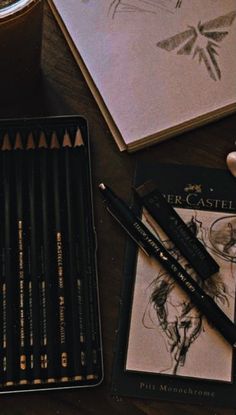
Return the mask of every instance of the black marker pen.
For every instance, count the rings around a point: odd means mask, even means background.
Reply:
[[[236,347],[236,326],[222,311],[209,295],[207,295],[204,291],[179,263],[176,259],[172,257],[169,253],[127,205],[111,191],[112,190],[102,183],[99,187],[103,195],[107,209],[121,225],[126,231],[146,253],[156,259],[171,275],[179,285],[189,296],[193,303],[206,317],[208,321],[212,323],[225,339],[234,347]]]

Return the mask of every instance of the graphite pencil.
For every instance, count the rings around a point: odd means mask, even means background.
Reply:
[[[63,149],[62,169],[65,173],[64,188],[64,192],[66,201],[65,206],[65,210],[66,216],[65,220],[67,229],[66,236],[66,244],[67,248],[66,253],[66,258],[68,274],[68,296],[69,300],[68,303],[71,319],[71,336],[73,345],[72,350],[73,357],[72,359],[73,373],[72,371],[73,377],[77,380],[82,380],[84,373],[83,345],[84,339],[84,327],[82,309],[81,305],[83,300],[78,299],[77,289],[78,291],[78,281],[79,277],[77,274],[76,264],[75,233],[75,212],[73,209],[72,181],[73,179],[71,173],[71,154],[73,151],[69,133],[66,131],[64,135],[62,145]]]
[[[62,221],[62,201],[61,186],[62,176],[60,166],[61,151],[57,136],[54,131],[51,138],[50,152],[52,157],[52,170],[53,192],[53,210],[54,214],[53,227],[53,249],[54,267],[56,286],[56,299],[58,339],[59,345],[61,379],[67,378],[69,373],[68,348],[68,330],[66,318],[67,308],[65,300],[65,244]]]
[[[4,342],[6,353],[6,357],[4,360],[4,371],[6,372],[5,381],[5,386],[12,386],[17,379],[16,369],[18,365],[17,359],[18,355],[16,347],[16,333],[15,326],[16,306],[15,308],[16,300],[16,294],[14,276],[16,271],[15,262],[12,253],[12,249],[16,241],[15,240],[12,230],[12,224],[13,220],[12,209],[13,204],[11,188],[12,190],[12,183],[11,154],[12,148],[8,134],[6,133],[3,138],[2,151],[2,166],[3,188],[3,209],[4,215],[3,230],[5,266],[4,268],[5,276],[5,291],[4,295],[6,303],[5,304],[5,308],[6,324],[4,332]]]
[[[39,173],[40,178],[39,185],[39,189],[40,206],[42,218],[42,229],[43,239],[41,259],[42,259],[42,272],[45,276],[45,299],[47,314],[46,322],[47,344],[47,360],[43,362],[47,369],[47,383],[55,383],[55,378],[59,376],[57,368],[57,361],[56,357],[57,353],[56,330],[55,328],[56,322],[55,318],[53,285],[53,269],[51,261],[52,255],[52,229],[51,225],[52,221],[52,212],[51,205],[49,202],[49,194],[51,190],[51,184],[50,180],[51,176],[49,153],[46,137],[43,131],[40,134],[37,153],[37,170]]]
[[[30,344],[33,351],[33,362],[31,361],[32,374],[31,376],[33,383],[38,384],[46,377],[47,362],[46,341],[46,316],[44,315],[45,301],[42,300],[41,286],[43,278],[42,274],[41,257],[42,236],[41,223],[42,223],[41,216],[40,202],[38,193],[40,176],[37,167],[36,159],[37,153],[35,149],[35,139],[31,131],[27,139],[26,148],[27,152],[26,156],[27,178],[27,204],[29,207],[29,257],[31,281],[30,280],[31,290],[31,296],[32,300],[30,320],[32,325],[31,329]],[[43,314],[45,318],[41,318]]]
[[[4,236],[3,229],[1,226],[0,233],[0,384],[3,384],[5,382],[6,368],[6,285],[5,264],[5,257],[4,240]],[[0,223],[3,224],[4,222],[4,211],[2,207],[4,204],[4,200],[3,193],[1,190],[0,195],[0,204],[1,208],[0,213]],[[0,179],[0,188],[3,189],[3,177],[1,174]],[[2,165],[2,151],[0,151],[0,165]]]
[[[28,320],[28,310],[27,297],[29,294],[27,285],[26,256],[26,228],[24,210],[24,197],[23,193],[24,189],[23,165],[24,161],[24,153],[21,136],[17,131],[15,138],[14,150],[13,150],[12,155],[14,158],[14,186],[16,193],[16,210],[15,208],[16,218],[14,224],[16,227],[17,232],[16,255],[17,273],[18,279],[17,283],[18,297],[18,308],[19,308],[17,317],[18,329],[18,336],[20,355],[19,370],[20,378],[19,382],[23,384],[27,383],[27,377],[30,368],[29,347],[29,328],[27,324]]]
[[[77,265],[79,275],[83,277],[78,280],[78,295],[82,295],[84,312],[85,330],[85,347],[86,379],[90,381],[97,378],[97,351],[96,338],[95,315],[96,307],[94,293],[94,265],[93,261],[94,249],[94,244],[90,234],[93,234],[90,221],[91,210],[87,199],[90,188],[88,178],[90,173],[87,170],[87,166],[86,159],[87,155],[80,129],[77,129],[73,149],[73,158],[72,162],[75,199],[75,207],[77,214],[77,238],[76,242],[77,254]]]

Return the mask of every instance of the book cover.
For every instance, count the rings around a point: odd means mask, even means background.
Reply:
[[[133,151],[234,112],[236,108],[236,87],[235,83],[236,63],[235,45],[236,41],[236,0],[166,0],[66,0],[49,0],[50,5],[78,63],[120,149]]]
[[[152,399],[172,400],[183,402],[224,406],[236,406],[235,391],[236,387],[233,349],[219,333],[193,305],[186,294],[179,288],[169,274],[156,262],[148,257],[129,240],[127,246],[119,325],[115,352],[112,382],[112,394]],[[145,209],[141,213],[135,204],[135,208],[140,214],[144,222],[165,247],[182,265],[232,321],[235,317],[235,294],[236,272],[235,263],[236,245],[235,241],[236,217],[235,179],[225,170],[189,166],[139,163],[137,169],[134,186],[138,186],[148,180],[153,179],[158,183],[158,188],[190,228],[220,266],[220,271],[204,281],[200,278]]]

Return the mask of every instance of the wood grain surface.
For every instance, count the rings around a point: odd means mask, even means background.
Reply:
[[[235,149],[236,133],[236,114],[209,125],[184,134],[167,141],[133,154],[120,153],[98,108],[87,86],[46,3],[45,6],[42,63],[42,81],[37,91],[29,98],[25,97],[11,105],[0,104],[0,117],[19,117],[76,114],[87,117],[90,132],[92,173],[95,221],[98,243],[98,268],[105,374],[103,384],[93,389],[80,389],[6,395],[0,396],[0,415],[105,415],[232,415],[236,413],[234,409],[192,406],[170,402],[150,401],[127,398],[113,398],[110,393],[110,381],[112,366],[115,335],[117,326],[125,244],[126,239],[122,230],[117,226],[104,209],[98,190],[98,182],[103,181],[111,186],[129,203],[131,195],[131,188],[136,162],[141,159],[225,168],[226,155]]]

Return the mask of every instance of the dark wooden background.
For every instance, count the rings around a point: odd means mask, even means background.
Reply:
[[[98,239],[98,269],[103,341],[105,376],[104,382],[99,387],[92,389],[57,391],[17,394],[0,397],[0,415],[94,415],[193,415],[232,415],[236,413],[234,409],[193,406],[168,402],[139,400],[129,398],[115,399],[110,394],[110,382],[115,334],[118,320],[119,297],[122,278],[123,258],[126,238],[124,234],[105,211],[101,201],[97,185],[101,180],[112,186],[128,202],[131,194],[130,190],[136,161],[142,159],[200,165],[224,168],[226,156],[230,151],[236,150],[236,114],[207,126],[195,130],[134,154],[120,153],[89,90],[47,5],[45,5],[42,62],[43,80],[39,92],[29,99],[24,97],[8,107],[1,101],[0,117],[40,116],[74,114],[80,114],[88,119],[90,130],[93,190],[94,194],[94,207],[95,221]]]

